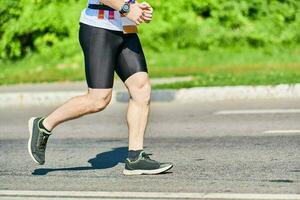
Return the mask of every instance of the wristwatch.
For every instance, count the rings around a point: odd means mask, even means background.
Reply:
[[[120,11],[119,11],[121,15],[127,15],[130,11],[130,4],[127,2],[126,1],[122,7],[121,7]]]

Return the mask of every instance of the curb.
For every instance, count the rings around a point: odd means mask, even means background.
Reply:
[[[174,102],[173,101],[186,103],[193,102],[206,102],[228,100],[254,99],[275,98],[300,98],[300,84],[291,85],[287,85],[268,86],[239,86],[217,87],[207,87],[173,90],[153,90],[151,96],[151,101],[154,102]],[[52,106],[60,104],[75,96],[86,94],[84,91],[55,91],[53,92],[14,92],[0,93],[0,107],[17,106],[25,107],[26,106]],[[123,91],[113,91],[112,103],[123,102],[127,102],[129,98],[128,92]]]
[[[289,85],[287,84],[280,84],[282,85],[270,86],[238,86],[216,87],[201,88],[189,89],[187,90],[183,89],[178,92],[176,96],[176,100],[181,101],[215,101],[230,100],[253,99],[267,99],[294,98],[300,98],[300,84]]]

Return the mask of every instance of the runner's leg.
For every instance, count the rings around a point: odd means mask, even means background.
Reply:
[[[72,98],[44,119],[43,124],[47,130],[51,130],[59,124],[68,120],[74,119],[90,113],[98,112],[104,109],[111,100],[112,91],[114,74],[114,66],[116,62],[116,56],[122,40],[122,32],[106,30],[107,29],[98,28],[83,24],[80,24],[79,39],[84,54],[85,62],[85,71],[87,83],[89,88],[87,94]]]
[[[130,98],[128,108],[127,117],[127,121],[129,132],[129,151],[135,150],[142,150],[143,148],[144,134],[147,123],[149,108],[151,87],[147,72],[147,67],[146,62],[142,48],[137,34],[126,34],[122,37],[124,39],[122,48],[119,55],[117,63],[116,71],[119,76],[125,84],[130,94]]]
[[[141,150],[143,149],[145,129],[146,129],[148,118],[150,103],[150,99],[151,87],[147,72],[140,72],[133,75],[127,79],[125,83],[128,90],[130,94],[130,98],[128,106],[127,117],[127,121],[129,132],[129,150]]]
[[[59,107],[53,112],[44,119],[43,123],[44,127],[50,131],[56,127],[58,125],[63,122],[70,120],[75,119],[87,114],[98,112],[104,109],[109,103],[111,99],[112,93],[112,89],[93,89],[89,88],[87,94],[82,95],[80,96],[74,97],[67,101],[66,103]]]
[[[79,39],[84,54],[85,64],[85,71],[88,89],[87,94],[71,98],[64,104],[58,108],[48,116],[46,118],[42,117],[33,117],[29,119],[28,124],[29,131],[28,150],[30,155],[35,162],[41,165],[45,163],[45,155],[47,142],[52,130],[59,124],[68,120],[75,119],[87,114],[101,111],[107,106],[111,99],[114,74],[114,68],[119,48],[123,40],[122,36],[123,36],[122,32],[109,30],[98,28],[83,24],[80,24]]]
[[[150,100],[151,86],[147,71],[147,66],[141,45],[137,34],[127,34],[123,36],[124,41],[121,49],[116,68],[116,72],[125,84],[130,94],[127,116],[127,121],[129,132],[129,138],[128,157],[125,161],[125,168],[123,171],[124,175],[156,174],[164,172],[172,168],[173,164],[168,162],[166,163],[161,163],[150,158],[148,154],[143,151],[144,146],[144,135],[148,120]]]

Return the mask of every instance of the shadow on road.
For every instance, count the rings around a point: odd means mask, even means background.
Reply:
[[[80,171],[87,170],[102,169],[106,169],[114,167],[119,163],[123,163],[127,156],[128,151],[128,147],[119,147],[117,148],[113,148],[113,150],[97,154],[96,157],[89,159],[88,162],[92,165],[90,166],[81,166],[77,167],[61,168],[43,168],[35,169],[32,173],[32,175],[46,175],[50,172],[59,171]]]

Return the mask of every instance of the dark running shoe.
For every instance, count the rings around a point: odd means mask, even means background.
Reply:
[[[45,153],[47,141],[50,135],[46,130],[39,128],[39,122],[44,118],[31,117],[28,123],[29,131],[30,135],[28,143],[28,150],[30,155],[35,162],[41,165],[43,165],[45,162]]]
[[[125,168],[123,172],[124,175],[150,175],[159,174],[167,171],[173,167],[173,164],[171,163],[160,163],[154,160],[150,159],[149,155],[142,151],[137,159],[132,161],[128,158],[125,161]]]

